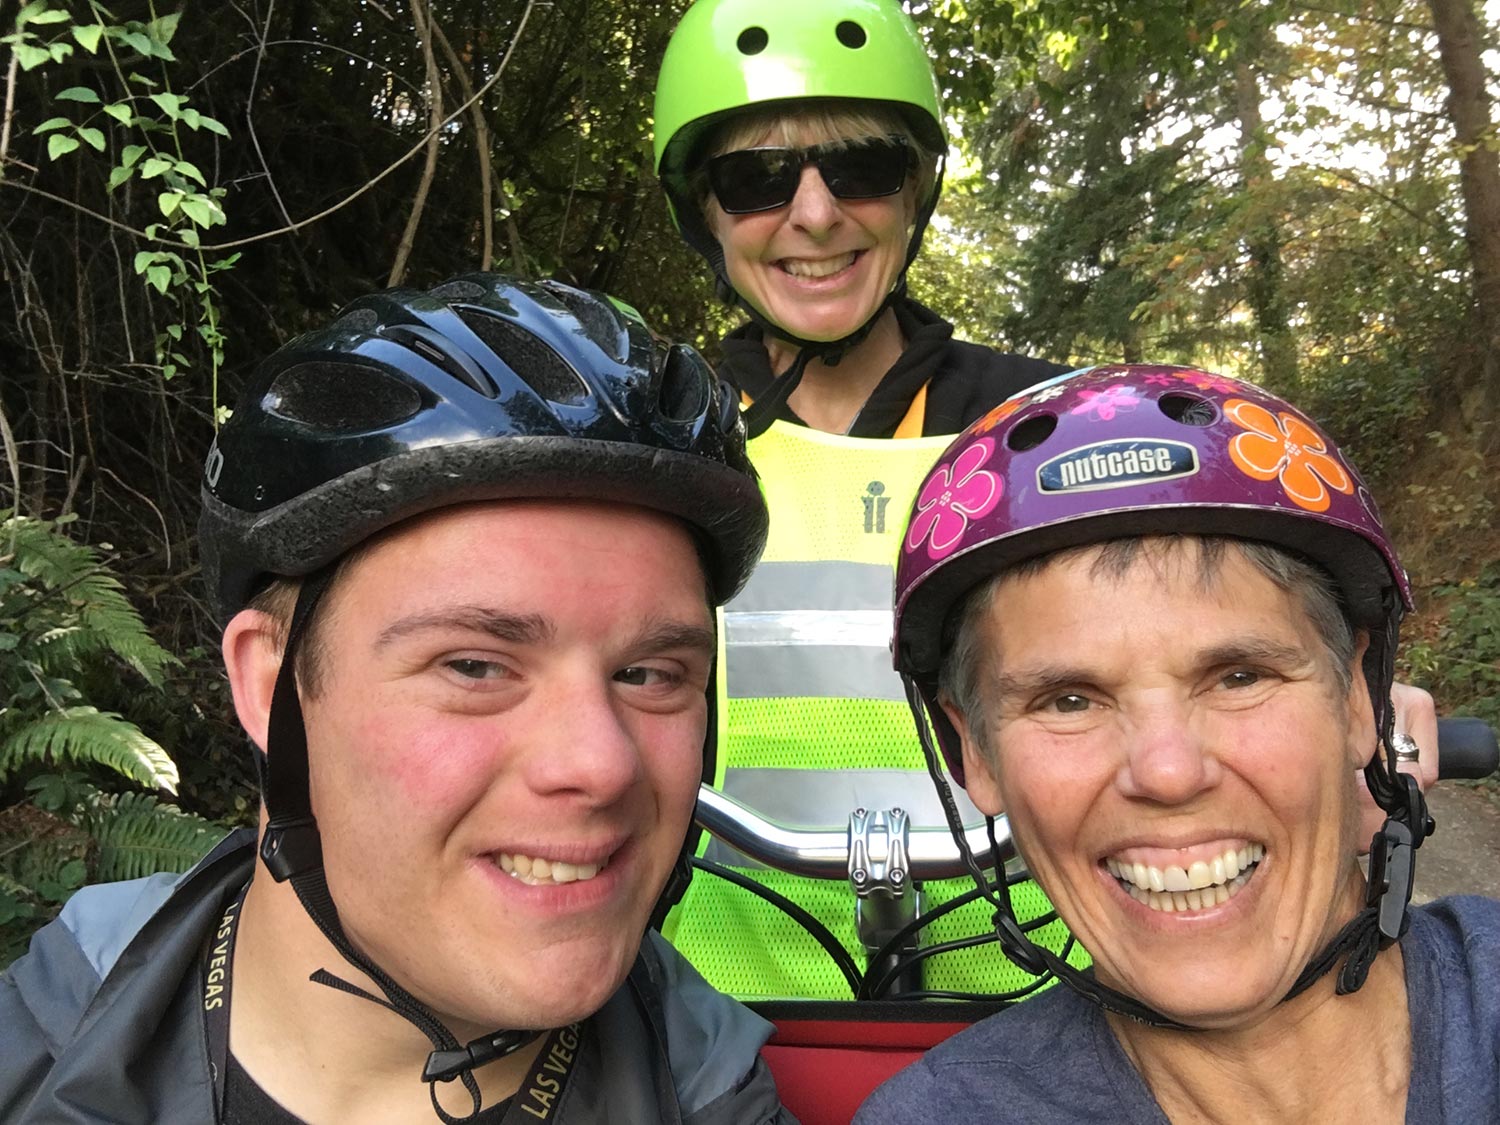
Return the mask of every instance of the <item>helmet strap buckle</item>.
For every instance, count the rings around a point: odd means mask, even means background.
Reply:
[[[260,856],[268,871],[277,882],[284,882],[306,872],[319,868],[322,864],[321,842],[316,820],[310,816],[294,818],[279,823],[274,820],[268,825],[260,846]]]

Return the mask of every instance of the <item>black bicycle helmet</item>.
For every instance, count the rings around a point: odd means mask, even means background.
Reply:
[[[745,582],[764,544],[768,517],[746,452],[736,399],[692,348],[658,343],[636,313],[604,296],[552,282],[531,282],[494,274],[470,274],[424,292],[401,289],[370,295],[351,304],[332,325],[292,340],[261,365],[207,457],[199,545],[213,610],[226,621],[272,576],[297,577],[317,570],[382,529],[422,512],[468,501],[529,498],[584,498],[635,504],[682,518],[699,534],[714,599],[722,604]]]
[[[635,311],[608,298],[555,283],[473,273],[428,291],[392,290],[355,301],[331,326],[294,339],[261,365],[207,456],[199,547],[214,612],[227,621],[272,577],[303,577],[270,709],[262,779],[268,822],[260,843],[261,860],[276,881],[289,881],[305,911],[343,957],[377,984],[384,1000],[321,969],[312,979],[388,1006],[423,1032],[434,1045],[421,1078],[432,1085],[433,1111],[445,1122],[457,1120],[438,1104],[435,1083],[461,1078],[478,1114],[482,1100],[472,1070],[530,1043],[536,1031],[500,1029],[461,1045],[437,1016],[348,941],[329,889],[310,795],[306,731],[295,676],[295,655],[341,556],[377,532],[423,512],[472,501],[531,498],[600,500],[638,505],[683,519],[698,538],[712,597],[720,605],[744,584],[765,542],[769,517],[745,449],[745,431],[734,396],[692,348],[657,342]],[[662,902],[686,888],[686,845]],[[705,768],[711,770],[712,730],[705,741]]]

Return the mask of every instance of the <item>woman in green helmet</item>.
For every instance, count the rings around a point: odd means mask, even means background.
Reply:
[[[909,19],[893,0],[700,0],[683,16],[664,57],[654,109],[657,166],[683,237],[710,263],[722,291],[750,321],[723,341],[720,373],[743,393],[753,455],[771,506],[773,526],[766,559],[742,597],[725,609],[726,695],[721,704],[718,784],[732,796],[785,824],[843,824],[856,809],[907,808],[914,825],[941,825],[889,652],[889,599],[899,523],[925,470],[955,432],[1010,395],[1065,368],[953,340],[953,326],[906,295],[905,278],[938,197],[947,145],[936,82],[924,47]],[[715,985],[742,997],[848,998],[849,986],[829,957],[777,909],[717,879],[699,878],[664,928]],[[849,887],[762,870],[715,845],[709,853],[811,910],[863,962],[871,944],[857,929]],[[961,954],[927,962],[924,985],[949,990],[1007,991],[1032,983],[1021,971]],[[985,932],[987,920],[960,914],[936,924],[928,940]],[[927,888],[929,908],[964,888]],[[1034,891],[1033,916],[1048,908]]]
[[[924,44],[896,0],[697,0],[677,27],[663,60],[656,93],[654,145],[657,168],[679,231],[714,271],[720,293],[747,314],[749,322],[722,341],[719,373],[741,392],[755,462],[771,507],[772,529],[763,563],[744,592],[725,608],[726,670],[722,683],[716,783],[732,796],[786,824],[842,824],[857,809],[906,809],[913,825],[942,825],[889,652],[889,596],[900,521],[926,471],[952,436],[1016,393],[1067,370],[1061,365],[953,340],[953,326],[906,294],[905,277],[938,199],[947,144],[938,88]],[[843,973],[785,914],[719,879],[698,879],[664,929],[715,985],[740,997],[840,998],[850,995]],[[857,929],[851,889],[761,869],[716,843],[707,853],[810,909],[862,962],[873,941]],[[1027,988],[1034,980],[980,949],[927,960],[920,985],[930,990],[995,993]],[[988,917],[973,905],[927,927],[926,944],[988,932]],[[1431,699],[1398,694],[1398,707],[1421,718],[1406,726],[1424,747],[1435,746]],[[1023,922],[1051,909],[1029,883],[1015,894]],[[922,907],[929,910],[963,888],[928,885]],[[1060,926],[1037,935],[1061,949]]]

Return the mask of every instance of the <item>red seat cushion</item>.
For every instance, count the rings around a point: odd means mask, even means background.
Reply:
[[[850,1019],[786,1019],[780,1010],[792,1005],[753,1005],[776,1024],[776,1032],[761,1051],[775,1077],[783,1102],[803,1125],[848,1125],[856,1109],[880,1083],[919,1058],[927,1050],[993,1009],[976,1005],[924,1005],[926,1020],[880,1018],[884,1004],[837,1004],[852,1015]],[[937,1013],[960,1017],[938,1021],[930,1018]],[[817,1007],[825,1011],[836,1006],[823,1003]]]

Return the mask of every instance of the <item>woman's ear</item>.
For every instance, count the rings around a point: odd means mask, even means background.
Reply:
[[[284,629],[270,614],[247,608],[238,613],[229,623],[223,635],[222,652],[238,719],[254,743],[264,752],[267,744],[267,731],[272,699],[281,664]]]
[[[1369,687],[1363,669],[1363,661],[1370,642],[1369,631],[1361,630],[1356,634],[1354,652],[1349,666],[1350,686],[1348,694],[1349,752],[1354,768],[1363,768],[1379,750],[1378,739]]]
[[[959,736],[964,774],[964,788],[977,809],[988,816],[997,816],[1004,812],[1003,803],[994,774],[994,764],[987,749],[980,744],[964,714],[949,699],[941,699],[940,704],[945,715]]]

